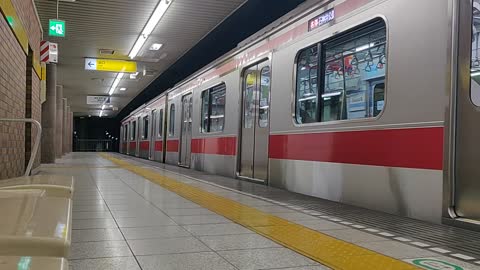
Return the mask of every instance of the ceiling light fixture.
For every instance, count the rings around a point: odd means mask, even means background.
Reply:
[[[146,41],[166,12],[171,4],[173,0],[160,0],[160,1],[144,28],[142,32],[139,36],[134,46],[130,52],[128,56],[132,59],[136,57],[142,48]]]
[[[153,43],[149,49],[149,50],[153,51],[157,51],[161,49],[163,46],[164,45],[159,43],[155,43],[154,44]]]
[[[102,110],[105,110],[105,105],[102,105]]]
[[[121,80],[123,77],[124,73],[118,73],[116,78],[112,85],[110,90],[109,93],[110,97],[112,95],[119,84]]]
[[[100,119],[103,115],[103,110],[102,110],[99,115]]]
[[[160,0],[154,11],[150,17],[142,32],[137,39],[134,45],[129,54],[129,58],[134,59],[138,54],[147,40],[150,35],[153,31],[168,9],[173,1],[174,0]],[[110,96],[114,93],[116,88],[120,82],[123,77],[124,73],[118,73],[116,78],[110,89],[109,94]]]
[[[124,87],[123,87],[118,90],[122,91],[126,91],[128,89]]]

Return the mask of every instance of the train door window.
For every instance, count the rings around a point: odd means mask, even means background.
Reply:
[[[387,64],[386,53],[386,25],[382,19],[376,19],[368,23],[360,26],[322,42],[301,52],[297,61],[297,101],[296,116],[298,123],[324,122],[375,117],[380,114],[384,106],[385,77]],[[317,111],[316,102],[317,98],[315,92],[311,90],[316,84],[320,85],[319,108]],[[318,79],[314,71],[308,72],[306,71],[314,68],[316,59],[320,67]],[[321,51],[319,60],[314,52]]]
[[[256,83],[256,75],[253,71],[252,73],[248,73],[246,76],[245,84],[244,99],[245,99],[244,106],[244,128],[252,128],[254,127],[255,117],[255,104],[254,99],[255,101]]]
[[[297,72],[296,101],[296,122],[302,124],[307,123],[318,122],[318,113],[317,109],[318,97],[318,45],[305,49],[299,54],[297,62]]]
[[[148,139],[149,133],[148,135],[149,131],[149,118],[150,117],[146,116],[144,117],[143,118],[143,129],[142,138],[144,139]]]
[[[175,105],[173,104],[172,103],[170,107],[169,118],[169,136],[174,136],[175,134]]]
[[[202,120],[202,132],[206,133],[211,132],[219,132],[223,131],[225,122],[226,86],[224,82],[222,84],[209,89],[202,92],[202,110],[201,114]]]
[[[204,133],[209,132],[208,128],[209,124],[208,125],[209,119],[209,111],[210,97],[209,92],[210,91],[206,90],[202,92],[201,96],[202,100],[201,111],[201,118],[202,116],[201,123],[201,129],[202,133]]]
[[[131,125],[131,140],[133,140],[131,141],[136,140],[136,121],[133,121]]]
[[[480,106],[480,0],[473,0],[472,16],[473,14],[472,21],[472,43],[471,66],[471,100],[476,106]]]
[[[263,67],[260,73],[261,75],[260,84],[260,88],[259,111],[259,120],[258,118],[259,123],[258,123],[261,128],[263,128],[268,127],[269,123],[269,118],[270,96],[270,86],[271,82],[270,67]]]
[[[163,132],[164,116],[164,111],[162,108],[159,113],[159,124],[158,133],[158,137],[161,138],[163,137]]]

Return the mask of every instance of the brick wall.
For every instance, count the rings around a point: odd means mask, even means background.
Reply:
[[[3,15],[0,12],[0,118],[24,118],[27,116],[26,111],[27,106],[31,108],[31,116],[37,120],[41,120],[40,85],[40,80],[35,72],[31,70],[32,66],[28,67],[32,75],[27,79],[27,56],[14,35]],[[0,123],[0,179],[21,176],[24,172],[26,159],[25,158],[25,134],[26,130],[24,124],[12,124]],[[19,0],[13,0],[12,2],[21,21],[27,33],[31,49],[35,52],[35,57],[38,56],[41,37],[41,29],[35,14],[35,8],[31,1]],[[31,97],[29,103],[27,103],[27,88],[31,88]],[[36,134],[35,128],[32,128],[31,145]],[[39,156],[35,165],[39,166]]]

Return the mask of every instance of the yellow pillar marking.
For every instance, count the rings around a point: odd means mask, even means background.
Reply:
[[[23,49],[26,55],[28,53],[28,46],[29,42],[27,34],[25,29],[11,1],[12,0],[0,0],[0,12],[3,14],[15,35],[19,43]]]
[[[400,269],[405,270],[418,268],[405,262],[387,256],[347,242],[343,241],[275,216],[201,189],[175,180],[148,169],[133,165],[129,163],[106,154],[100,154],[105,158],[125,169],[135,173],[183,197],[233,221],[288,248],[331,268],[336,269],[348,270],[352,269],[359,270],[395,270]]]

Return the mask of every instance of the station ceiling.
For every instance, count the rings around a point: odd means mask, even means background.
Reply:
[[[129,75],[124,76],[116,90],[111,97],[111,109],[108,105],[103,112],[103,117],[121,119],[138,107],[217,58],[234,48],[237,44],[294,8],[306,0],[173,0],[166,0],[172,3],[150,36],[136,58],[139,73],[135,79],[130,79]],[[58,84],[64,86],[64,94],[76,116],[100,116],[102,105],[87,105],[87,95],[107,96],[118,73],[85,70],[85,58],[100,58],[129,60],[128,55],[160,0],[59,0],[58,19],[66,21],[66,38],[48,37],[49,19],[57,19],[57,0],[35,0],[44,31],[44,39],[59,44]],[[162,48],[156,52],[148,50],[153,43],[163,44]],[[114,54],[102,54],[101,50],[112,50]],[[126,87],[126,91],[118,90]]]
[[[87,105],[87,95],[107,95],[118,73],[111,72],[85,71],[85,58],[104,58],[129,60],[128,55],[160,0],[75,0],[65,0],[59,2],[58,19],[66,22],[66,38],[48,37],[49,19],[57,19],[57,0],[35,0],[37,8],[44,32],[44,39],[59,44],[58,84],[64,86],[64,94],[76,116],[98,116],[101,110],[102,105]],[[173,0],[167,11],[150,36],[136,59],[139,73],[135,80],[126,75],[117,88],[126,88],[126,91],[116,90],[111,99],[112,108],[106,107],[104,116],[113,117],[163,72],[203,38],[208,33],[246,1],[244,0]],[[149,51],[150,46],[154,43],[163,44],[162,48],[157,51]],[[101,54],[99,50],[113,50],[114,54]]]

